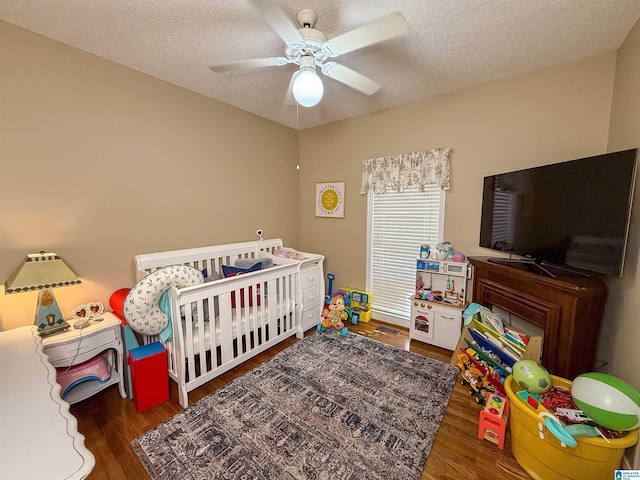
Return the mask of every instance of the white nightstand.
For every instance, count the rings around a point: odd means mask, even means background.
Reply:
[[[90,380],[80,383],[71,389],[64,400],[70,404],[83,400],[91,396],[109,386],[117,383],[122,398],[126,398],[123,377],[123,345],[120,320],[110,312],[106,312],[101,315],[102,321],[92,323],[83,329],[74,329],[75,320],[67,320],[71,327],[67,331],[42,337],[43,347],[51,365],[57,368],[76,365],[91,359],[101,354],[111,370],[111,378],[103,384],[97,380]]]

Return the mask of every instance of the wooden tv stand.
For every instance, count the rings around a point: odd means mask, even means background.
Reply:
[[[606,284],[600,278],[576,276],[554,271],[556,278],[531,271],[526,265],[498,263],[490,261],[490,257],[470,257],[469,261],[474,266],[473,301],[489,308],[496,306],[544,329],[542,363],[552,374],[571,380],[580,374],[594,370],[599,330],[607,294]]]

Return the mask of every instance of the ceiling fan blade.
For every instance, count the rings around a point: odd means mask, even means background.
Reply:
[[[291,62],[285,57],[266,57],[264,58],[252,59],[227,62],[209,66],[209,69],[215,72],[223,72],[266,67],[282,66]]]
[[[286,43],[291,45],[303,42],[304,40],[297,27],[285,13],[271,0],[251,0],[251,2],[261,14],[264,19],[282,40]]]
[[[322,73],[327,76],[367,95],[371,95],[378,91],[381,87],[381,85],[369,78],[349,68],[334,62],[326,62],[322,67]]]
[[[329,57],[334,57],[400,36],[405,35],[408,29],[405,19],[399,12],[394,12],[390,14],[347,32],[329,40],[323,45],[322,49]]]

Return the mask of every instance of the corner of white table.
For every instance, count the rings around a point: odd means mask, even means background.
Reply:
[[[0,466],[2,478],[33,480],[81,480],[89,475],[95,464],[95,458],[84,444],[84,436],[78,432],[76,419],[69,411],[69,404],[60,398],[60,387],[56,382],[56,371],[49,363],[43,351],[42,340],[34,326],[28,326],[0,332]]]

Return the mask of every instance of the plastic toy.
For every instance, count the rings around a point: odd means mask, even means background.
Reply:
[[[542,412],[538,414],[543,420],[545,426],[560,442],[569,447],[574,448],[578,445],[576,439],[554,415],[548,412]]]
[[[351,292],[343,290],[339,290],[336,295],[342,295],[344,299],[345,303],[345,309],[344,311],[347,315],[347,319],[350,320],[352,324],[357,324],[358,320],[358,313],[354,311],[352,304]]]
[[[126,326],[127,324],[124,318],[123,307],[124,302],[126,297],[130,290],[130,288],[122,288],[115,291],[110,297],[109,302],[111,308],[113,312],[121,321],[123,326]]]
[[[457,355],[458,361],[458,366],[461,371],[461,385],[470,385],[470,395],[474,396],[475,401],[479,404],[484,405],[487,393],[494,393],[496,389],[479,368],[477,368],[469,356],[465,353],[461,353]]]
[[[537,414],[544,413],[549,413],[549,410],[540,402],[540,398],[537,394],[533,395],[528,392],[523,390],[516,392],[516,395],[525,403],[532,409],[536,411]]]
[[[577,442],[573,436],[565,428],[558,418],[553,415],[539,400],[539,396],[536,394],[535,396],[526,391],[518,391],[516,394],[518,398],[530,408],[536,412],[540,418],[540,420],[549,431],[553,435],[561,442],[568,447],[575,448],[577,444]]]
[[[56,378],[61,387],[61,397],[64,399],[71,389],[82,382],[94,380],[103,383],[107,382],[111,377],[110,371],[102,355],[98,355],[90,360],[70,367],[60,368],[56,368],[57,376]]]
[[[571,390],[572,397],[578,407],[598,424],[606,428],[623,431],[632,430],[640,426],[640,393],[631,385],[616,377],[603,373],[593,372],[580,375],[574,380]]]
[[[575,437],[597,437],[602,435],[595,427],[588,425],[574,424],[566,426],[563,422],[540,402],[537,394],[532,395],[525,391],[519,391],[515,393],[521,400],[537,413],[545,427],[563,444],[571,448],[575,448],[577,444]]]
[[[436,259],[441,260],[449,260],[453,259],[453,255],[454,253],[453,248],[451,243],[446,241],[442,241],[436,245]]]
[[[344,287],[340,290],[346,293],[350,298],[352,323],[355,324],[359,321],[367,323],[371,318],[371,296],[370,292],[349,287]]]
[[[345,296],[341,294],[333,295],[328,304],[322,313],[322,319],[317,328],[318,332],[323,332],[330,328],[335,328],[341,335],[346,337],[348,334],[348,330],[344,323],[349,317],[346,307]]]
[[[545,392],[552,388],[552,382],[551,377],[547,369],[533,360],[521,360],[513,364],[512,371],[513,377],[517,384],[521,386],[525,391],[535,394]]]
[[[464,262],[465,258],[465,256],[464,254],[460,252],[457,252],[453,254],[453,260],[456,262]]]
[[[330,273],[329,273],[326,275],[328,280],[327,284],[328,286],[328,291],[327,298],[329,298],[332,296],[333,286],[333,280],[335,279],[335,275]]]
[[[489,381],[494,388],[494,390],[506,395],[503,384],[506,377],[506,375],[502,376],[498,370],[497,370],[491,365],[480,357],[476,351],[472,348],[463,349],[461,346],[460,351],[467,356],[468,361],[481,371],[483,376]],[[457,358],[460,362],[460,357]]]
[[[506,426],[509,415],[509,400],[504,396],[494,393],[487,393],[485,397],[485,408],[480,412],[478,438],[487,440],[495,444],[501,449],[503,448],[506,434]]]

